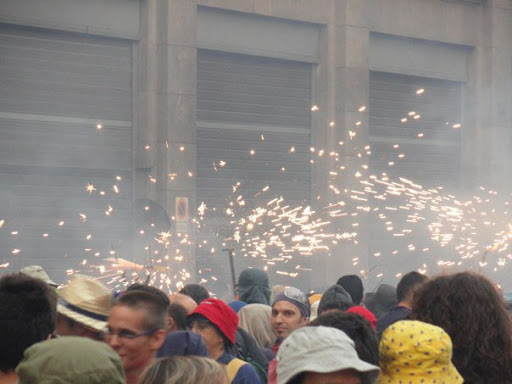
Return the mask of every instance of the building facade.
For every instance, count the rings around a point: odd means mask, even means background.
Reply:
[[[62,279],[65,271],[98,259],[123,256],[131,261],[135,247],[130,235],[135,230],[130,220],[135,214],[147,228],[144,235],[152,234],[154,217],[144,218],[145,201],[151,201],[173,218],[171,232],[180,234],[189,247],[182,250],[188,272],[229,280],[228,259],[221,247],[229,247],[215,227],[231,225],[224,211],[243,200],[248,207],[264,206],[272,197],[285,196],[291,203],[319,208],[317,200],[335,202],[331,187],[351,189],[351,177],[331,178],[332,159],[320,160],[317,151],[337,152],[347,174],[356,172],[362,160],[374,170],[413,179],[426,185],[443,184],[458,189],[484,185],[507,188],[507,172],[511,142],[512,36],[512,0],[145,0],[71,1],[3,0],[0,5],[0,77],[3,87],[0,109],[0,194],[5,202],[0,218],[6,217],[2,251],[13,269],[30,264],[45,264]],[[361,222],[358,246],[338,244],[326,255],[308,261],[315,268],[302,287],[311,287],[335,280],[342,274],[367,268],[372,247],[371,224]],[[210,231],[197,236],[197,208],[204,202],[217,219]],[[387,165],[396,158],[395,144],[399,145],[405,159],[388,171]],[[13,230],[28,237],[21,249]],[[251,264],[251,251],[244,250],[247,257],[236,268]],[[87,240],[87,224],[98,234]],[[350,148],[339,151],[340,142],[350,143]],[[161,256],[146,248],[151,260]],[[52,238],[52,247],[42,242]],[[268,186],[271,194],[260,194]]]

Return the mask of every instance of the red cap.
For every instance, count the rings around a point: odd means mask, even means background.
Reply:
[[[221,300],[213,298],[209,298],[201,302],[187,317],[190,317],[196,314],[204,316],[212,323],[219,328],[220,331],[235,345],[235,337],[239,319],[235,311]]]
[[[375,316],[371,311],[366,308],[362,306],[355,306],[350,308],[345,312],[350,313],[354,313],[359,315],[367,320],[375,331],[377,327],[377,320]]]

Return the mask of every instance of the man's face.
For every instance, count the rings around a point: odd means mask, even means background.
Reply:
[[[335,372],[329,373],[317,373],[309,372],[306,376],[302,382],[302,384],[361,384],[361,380],[360,375],[357,371],[351,369],[349,370],[343,370]]]
[[[278,301],[273,305],[272,310],[271,322],[272,328],[278,340],[282,341],[291,333],[295,330],[306,325],[307,319],[302,316],[298,307],[287,301]]]
[[[109,315],[107,326],[112,334],[105,337],[105,341],[118,353],[122,361],[123,367],[127,375],[131,372],[135,372],[141,370],[148,365],[152,363],[158,349],[162,345],[165,338],[165,331],[159,330],[154,333],[137,337],[132,339],[120,336],[117,334],[139,335],[151,330],[144,329],[144,319],[147,313],[143,310],[138,310],[123,305],[119,305],[112,308]]]

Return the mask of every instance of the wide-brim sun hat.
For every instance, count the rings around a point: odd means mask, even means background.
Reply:
[[[40,279],[49,285],[53,287],[58,287],[58,284],[56,283],[52,280],[44,269],[44,268],[38,265],[31,265],[21,269],[19,272],[34,278]]]
[[[197,315],[200,315],[216,326],[221,333],[233,344],[235,344],[236,331],[238,326],[239,318],[235,311],[221,300],[212,298],[203,301],[186,317],[190,320],[196,318]]]
[[[305,372],[322,373],[331,373],[347,369],[352,369],[362,373],[368,373],[371,379],[377,377],[380,368],[364,361],[359,358],[355,349],[354,343],[343,331],[333,328],[320,326],[318,327],[306,327],[300,328],[290,334],[282,343],[280,347],[276,358],[277,362],[277,384],[285,384],[298,375]]]
[[[67,336],[40,342],[33,345],[24,352],[24,358],[16,368],[19,379],[18,384],[60,384],[64,383],[83,384],[125,384],[125,375],[121,360],[118,354],[105,343],[97,341],[84,337]]]
[[[408,383],[413,384],[456,384],[463,383],[463,379],[451,361],[452,355],[452,343],[448,334],[440,327],[418,321],[402,320],[391,325],[383,333],[379,347],[381,371],[377,383],[382,384]]]
[[[81,275],[74,275],[67,286],[57,290],[58,296],[57,312],[85,326],[93,329],[97,331],[102,331],[106,328],[108,315],[112,302],[112,295],[107,288],[93,278]]]

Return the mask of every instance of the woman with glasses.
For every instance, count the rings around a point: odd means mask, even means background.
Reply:
[[[189,326],[193,332],[198,333],[205,343],[211,358],[226,366],[228,374],[229,382],[235,384],[260,384],[261,382],[253,366],[235,357],[232,349],[235,343],[235,337],[238,324],[238,315],[226,304],[220,300],[216,299],[207,299],[202,302],[188,317]]]

